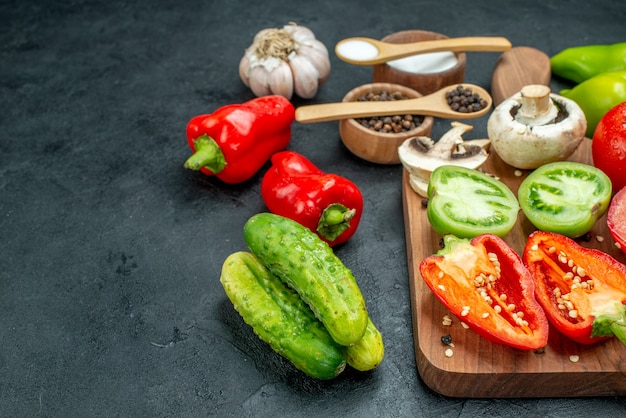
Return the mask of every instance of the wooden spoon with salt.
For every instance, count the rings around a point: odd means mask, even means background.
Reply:
[[[414,55],[425,53],[449,51],[454,52],[479,51],[506,51],[512,48],[509,39],[501,37],[469,37],[449,38],[397,44],[385,42],[370,38],[362,37],[346,38],[336,44],[335,51],[338,57],[344,61],[352,64],[365,66],[379,64]]]
[[[479,86],[467,83],[448,86],[428,95],[412,99],[389,101],[360,101],[332,103],[301,106],[296,109],[295,117],[298,122],[309,123],[373,116],[385,116],[403,114],[412,114],[452,119],[471,119],[481,117],[490,111],[492,104],[492,98],[486,90]],[[486,106],[478,111],[465,113],[453,110],[447,102],[446,94],[454,89],[459,85],[471,90],[486,101]]]

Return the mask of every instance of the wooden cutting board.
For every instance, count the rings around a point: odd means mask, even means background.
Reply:
[[[521,90],[523,86],[532,84],[549,85],[551,78],[551,66],[549,57],[544,52],[534,48],[525,46],[514,47],[500,55],[494,69],[491,82],[491,92],[494,106],[498,105],[504,100],[510,97]]]
[[[618,396],[626,395],[626,347],[615,338],[592,346],[580,345],[562,336],[551,327],[548,345],[543,353],[527,352],[492,343],[466,328],[437,300],[423,281],[419,271],[419,262],[439,250],[440,237],[434,233],[428,221],[421,197],[410,188],[407,171],[403,170],[403,201],[415,348],[418,371],[426,384],[435,391],[447,396],[480,398]],[[626,255],[616,248],[607,228],[605,214],[592,229],[590,242],[580,241],[583,246],[597,248],[608,253],[622,263],[626,263]],[[495,174],[516,193],[519,185],[530,171],[524,169],[519,176],[493,152],[482,168],[485,172]],[[505,237],[505,241],[521,255],[527,236],[535,229],[520,211],[518,222],[512,231]],[[570,160],[591,163],[591,140],[586,139]],[[451,334],[454,346],[452,358],[443,354],[447,348],[439,341],[444,334]],[[442,325],[443,315],[448,315],[454,320],[451,326]],[[569,356],[578,356],[578,362],[572,362]],[[598,241],[597,237],[603,237],[603,242]]]

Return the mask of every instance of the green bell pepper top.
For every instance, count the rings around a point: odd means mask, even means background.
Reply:
[[[581,83],[570,89],[565,89],[560,91],[560,95],[570,99],[577,103],[583,111],[587,120],[587,126],[586,137],[592,138],[597,124],[600,120],[610,109],[619,104],[626,101],[626,70],[603,73],[595,76]]]
[[[626,70],[626,42],[607,45],[598,45],[578,46],[565,49],[550,58],[552,73],[558,76],[572,81],[576,83],[580,83],[592,77],[602,73]]]

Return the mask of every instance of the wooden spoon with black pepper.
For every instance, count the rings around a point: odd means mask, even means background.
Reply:
[[[417,98],[403,100],[385,101],[365,101],[343,102],[323,104],[301,106],[296,109],[296,120],[301,123],[310,123],[344,119],[377,116],[388,116],[409,114],[438,117],[448,119],[471,119],[483,116],[491,109],[492,99],[489,93],[481,87],[473,84],[464,83],[456,85],[447,86],[431,94]],[[448,93],[454,90],[459,86],[468,89],[479,96],[482,102],[478,110],[467,112],[453,110],[447,100]]]

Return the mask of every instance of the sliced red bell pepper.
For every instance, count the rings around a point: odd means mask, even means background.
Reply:
[[[517,253],[508,246],[504,240],[493,234],[482,234],[470,240],[448,235],[444,236],[444,247],[435,255],[426,258],[419,264],[420,272],[425,282],[437,298],[446,306],[448,310],[481,336],[493,342],[505,345],[522,350],[533,350],[541,348],[547,344],[549,327],[545,314],[535,299],[532,278]]]
[[[291,102],[282,96],[271,95],[256,98],[241,104],[233,104],[221,107],[211,114],[198,115],[190,120],[186,129],[188,143],[194,153],[184,164],[185,168],[199,170],[207,175],[214,175],[226,183],[239,183],[249,179],[265,164],[274,153],[287,147],[291,138],[291,127],[295,117],[295,110]]]
[[[574,240],[559,234],[542,231],[535,231],[529,237],[523,253],[523,260],[535,281],[535,294],[538,301],[542,306],[549,320],[562,334],[579,343],[590,344],[601,341],[615,335],[626,345],[626,266],[602,251],[581,246]]]
[[[337,174],[325,173],[302,155],[292,151],[281,151],[271,157],[272,165],[263,178],[261,190],[262,197],[270,212],[292,219],[317,233],[320,238],[332,246],[345,242],[356,232],[362,215],[363,205],[363,197],[358,187],[348,179]]]

